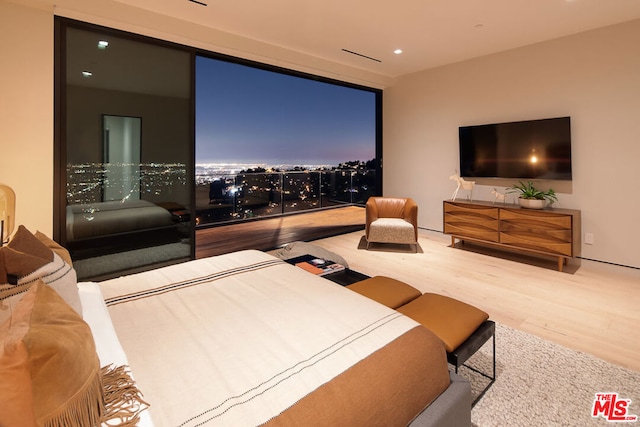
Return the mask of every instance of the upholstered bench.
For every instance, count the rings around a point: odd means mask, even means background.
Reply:
[[[396,309],[421,296],[421,292],[415,288],[401,281],[384,276],[375,276],[364,280],[359,281],[347,286],[351,290],[359,293],[384,305],[393,309]]]
[[[487,313],[473,306],[452,298],[432,293],[421,294],[418,290],[407,284],[398,280],[383,276],[375,276],[346,287],[398,311],[420,323],[432,331],[444,344],[447,354],[448,362],[455,367],[455,373],[463,365],[491,380],[489,384],[474,401],[474,405],[495,379],[495,322],[491,321]],[[467,360],[487,342],[489,338],[493,338],[493,371],[490,375],[468,365],[464,365]]]

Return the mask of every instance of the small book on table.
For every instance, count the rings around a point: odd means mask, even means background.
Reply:
[[[344,270],[346,268],[342,265],[329,260],[327,260],[320,258],[314,258],[307,261],[296,262],[295,265],[307,271],[317,275],[322,276]]]

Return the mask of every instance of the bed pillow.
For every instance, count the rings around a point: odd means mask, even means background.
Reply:
[[[4,321],[10,314],[11,310],[33,283],[40,279],[54,288],[77,313],[81,314],[82,310],[77,287],[77,276],[74,268],[61,257],[65,255],[66,250],[48,239],[39,238],[21,225],[8,245],[0,249],[4,263],[4,267],[9,284],[0,284],[0,322]],[[50,247],[58,246],[55,252]]]
[[[20,225],[14,236],[8,244],[7,247],[17,251],[27,253],[35,257],[41,258],[46,262],[52,261],[54,253],[23,225]]]
[[[48,260],[36,255],[11,248],[12,247],[6,247],[1,249],[4,254],[5,266],[8,282],[15,285],[20,278],[26,276],[32,272],[35,271],[53,261],[53,254],[51,251],[52,259]]]
[[[39,281],[31,287],[17,305],[10,318],[0,326],[0,426],[27,425],[63,425],[70,420],[83,420],[89,425],[97,425],[104,410],[100,366],[91,332],[87,324],[64,301],[52,288]]]
[[[37,426],[53,427],[70,426],[79,427],[105,425],[136,426],[140,419],[140,413],[149,406],[143,399],[126,366],[107,366],[101,368],[90,326],[50,287],[39,280],[26,293],[16,306],[9,319],[0,325],[0,419],[0,426]]]
[[[36,230],[35,237],[48,248],[52,251],[57,254],[67,263],[72,266],[72,260],[68,250],[63,247],[43,233]]]

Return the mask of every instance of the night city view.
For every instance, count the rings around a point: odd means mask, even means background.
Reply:
[[[375,194],[376,178],[375,150],[376,132],[376,96],[373,92],[202,57],[196,57],[196,217],[199,224],[267,216],[352,203],[364,204],[370,195]]]
[[[199,224],[213,223],[223,221],[253,218],[354,203],[363,205],[369,196],[375,193],[376,173],[373,162],[351,162],[334,167],[310,165],[294,166],[281,165],[267,168],[260,166],[237,170],[228,167],[237,165],[196,165],[196,217]]]

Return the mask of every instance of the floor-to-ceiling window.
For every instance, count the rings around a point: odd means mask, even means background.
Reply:
[[[196,214],[199,226],[210,224],[297,212],[346,204],[364,204],[370,195],[379,194],[378,149],[381,93],[376,90],[293,73],[282,70],[198,55],[196,62]]]
[[[122,271],[195,257],[195,227],[349,204],[364,204],[369,196],[381,193],[381,91],[251,62],[63,18],[56,18],[56,104],[54,237],[70,250],[80,278],[104,277]]]

